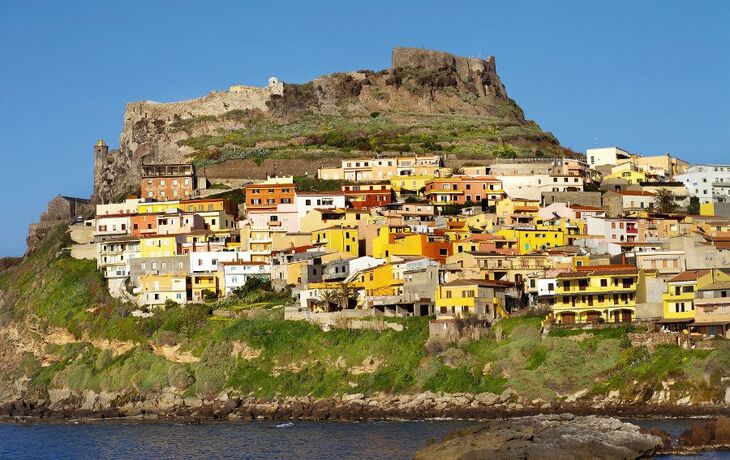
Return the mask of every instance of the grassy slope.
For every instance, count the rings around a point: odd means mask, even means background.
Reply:
[[[483,340],[449,348],[439,356],[429,355],[424,347],[428,334],[427,318],[400,320],[405,326],[404,332],[387,332],[335,330],[327,333],[305,322],[285,322],[271,310],[254,320],[226,319],[211,316],[212,305],[194,305],[183,308],[172,308],[149,319],[137,319],[128,315],[129,307],[110,300],[92,263],[54,255],[64,238],[61,230],[40,251],[0,278],[0,289],[4,290],[3,322],[28,322],[42,334],[50,326],[65,327],[79,336],[85,330],[89,336],[133,340],[140,345],[118,357],[87,342],[45,346],[50,365],[42,368],[40,360],[29,352],[9,358],[13,343],[0,332],[0,352],[6,371],[0,375],[0,385],[9,385],[22,374],[31,378],[27,386],[41,395],[49,388],[66,387],[77,390],[149,392],[172,386],[203,396],[212,396],[226,388],[267,398],[278,394],[326,396],[348,392],[414,392],[427,390],[453,392],[500,392],[509,385],[526,397],[550,399],[584,389],[602,395],[613,389],[637,392],[646,387],[661,388],[661,382],[671,378],[695,393],[713,397],[720,378],[730,364],[730,347],[723,341],[716,351],[682,350],[676,347],[659,347],[653,354],[643,347],[631,347],[626,336],[630,329],[602,331],[578,337],[562,332],[540,339],[538,318],[526,317],[506,319]],[[153,353],[152,344],[177,344],[201,358],[199,363],[175,364]],[[232,357],[233,343],[244,344],[261,354],[252,359]],[[360,372],[363,364],[377,367],[374,372]],[[239,310],[247,305],[226,305]]]
[[[370,151],[404,151],[421,153],[439,151],[454,154],[461,158],[482,158],[494,156],[510,156],[559,155],[564,152],[551,135],[540,130],[539,126],[530,122],[523,125],[514,124],[495,117],[446,114],[384,114],[374,113],[369,116],[341,116],[306,114],[294,120],[282,120],[259,116],[242,116],[236,120],[241,127],[219,134],[194,136],[179,142],[195,149],[195,160],[200,163],[239,154],[248,157],[246,153],[265,141],[268,158],[292,158],[324,153],[331,157],[355,155]],[[189,131],[199,124],[215,122],[215,117],[202,117],[173,124],[172,131]],[[221,120],[230,120],[230,116],[222,116]]]

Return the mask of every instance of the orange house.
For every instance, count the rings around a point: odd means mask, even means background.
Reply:
[[[468,202],[479,204],[485,202],[493,205],[503,194],[501,181],[491,176],[453,176],[448,178],[437,178],[426,184],[426,196],[433,204],[440,205],[444,205],[453,204],[462,205]]]
[[[275,210],[279,204],[290,204],[294,203],[295,193],[295,185],[292,183],[271,183],[269,184],[264,183],[260,184],[252,184],[245,186],[245,196],[246,210],[267,210],[271,211]]]
[[[140,214],[131,216],[132,235],[138,237],[151,235],[155,235],[157,233],[158,225],[158,213],[152,213],[148,214]]]

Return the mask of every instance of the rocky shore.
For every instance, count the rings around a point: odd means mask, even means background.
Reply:
[[[47,399],[9,401],[0,404],[0,418],[28,417],[43,418],[101,418],[142,417],[167,419],[214,420],[267,419],[272,420],[337,420],[350,421],[384,419],[401,420],[417,420],[447,418],[479,420],[549,414],[572,413],[578,415],[595,415],[630,417],[673,417],[730,415],[730,405],[717,403],[695,404],[655,404],[579,399],[545,402],[538,400],[524,401],[513,391],[509,389],[500,394],[487,393],[475,394],[460,393],[452,394],[423,393],[394,395],[384,394],[370,396],[351,394],[331,398],[291,397],[262,400],[253,397],[222,393],[210,399],[184,395],[174,389],[156,394],[126,394],[87,391],[76,393],[63,389],[50,391]]]
[[[487,422],[446,436],[442,441],[428,446],[418,452],[415,460],[465,459],[509,459],[518,458],[541,459],[635,459],[649,457],[664,449],[665,444],[663,438],[657,434],[642,432],[638,426],[613,418],[592,416],[577,417],[572,414],[560,414]]]
[[[696,424],[675,439],[668,433],[655,429],[645,431],[633,424],[623,422],[616,418],[594,416],[578,416],[568,413],[501,420],[477,424],[472,427],[449,434],[440,441],[428,445],[416,454],[415,460],[465,459],[509,459],[513,458],[546,459],[632,459],[645,458],[661,454],[691,455],[706,450],[725,450],[730,448],[730,419],[721,417],[704,424]]]

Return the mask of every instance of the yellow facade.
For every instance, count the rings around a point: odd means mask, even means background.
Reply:
[[[678,323],[683,322],[687,325],[687,321],[695,318],[695,308],[694,304],[695,292],[716,281],[730,281],[730,275],[723,271],[707,269],[708,270],[694,270],[681,273],[667,282],[667,291],[663,295],[663,316],[665,320],[677,320]]]
[[[395,236],[410,234],[411,232],[410,227],[400,226],[382,226],[377,229],[377,236],[372,241],[372,257],[387,259],[391,253],[390,252],[391,241],[393,241]]]
[[[221,288],[222,284],[218,273],[206,273],[202,274],[193,274],[191,277],[191,283],[192,297],[193,301],[199,302],[204,300],[203,295],[203,291],[209,291],[219,295],[221,294]]]
[[[140,257],[167,257],[177,255],[178,245],[178,240],[182,241],[182,239],[173,235],[169,236],[157,235],[158,236],[144,237],[140,238]]]
[[[553,307],[553,315],[557,321],[564,324],[581,323],[589,323],[598,321],[615,322],[628,322],[633,321],[635,314],[637,287],[639,280],[639,274],[637,270],[632,268],[623,268],[613,269],[609,266],[607,270],[582,271],[566,273],[558,276],[556,287],[556,302]]]
[[[709,202],[707,203],[700,203],[700,215],[703,216],[715,216],[714,203],[715,202]]]
[[[540,200],[518,199],[514,199],[508,197],[497,202],[495,208],[496,215],[502,217],[512,215],[517,213],[517,210],[530,208],[530,211],[523,211],[528,214],[536,215],[540,205]],[[536,210],[531,211],[532,207]]]
[[[439,285],[436,290],[434,305],[435,311],[438,315],[443,315],[456,317],[469,315],[491,320],[497,317],[497,312],[500,311],[506,314],[503,309],[504,291],[500,288],[502,299],[498,298],[494,286],[488,286],[486,281],[480,280],[459,279],[445,284]]]
[[[318,244],[347,256],[356,257],[359,255],[359,250],[358,231],[356,228],[342,227],[331,227],[312,232],[312,244]]]
[[[159,202],[139,203],[138,208],[138,214],[147,214],[164,213],[171,209],[175,210],[179,210],[179,201],[167,201],[163,202]]]
[[[364,271],[355,277],[353,285],[357,288],[363,289],[366,296],[389,296],[401,294],[402,290],[403,280],[394,278],[393,265],[389,263],[383,265],[377,266]]]
[[[562,246],[566,245],[566,235],[562,230],[558,230],[543,228],[516,228],[512,229],[504,229],[496,232],[496,235],[502,236],[505,240],[515,240],[517,243],[518,254],[523,254],[538,251],[552,247]]]
[[[137,301],[139,305],[156,306],[164,305],[169,300],[178,303],[186,303],[187,299],[187,281],[186,274],[167,274],[163,275],[153,274],[142,274],[139,279],[139,288],[136,289]]]
[[[412,195],[414,194],[420,197],[424,196],[424,191],[426,183],[434,179],[434,175],[421,175],[419,176],[395,176],[390,179],[391,188],[395,193],[399,198],[403,192]]]
[[[368,210],[357,210],[333,209],[327,210],[313,209],[300,219],[300,231],[306,233],[337,225],[345,227],[358,227],[361,223],[373,222]]]
[[[647,182],[647,175],[644,171],[627,170],[622,171],[618,171],[614,173],[604,176],[604,180],[607,179],[621,179],[626,180],[630,184],[638,184],[641,182]]]

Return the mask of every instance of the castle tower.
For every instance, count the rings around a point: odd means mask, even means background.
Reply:
[[[94,176],[92,200],[94,204],[101,202],[99,195],[103,178],[102,177],[104,171],[107,163],[109,148],[103,139],[99,139],[94,146]]]
[[[108,146],[103,139],[99,139],[99,141],[95,144],[94,148],[94,152],[95,156],[98,155],[107,155],[109,150]]]

